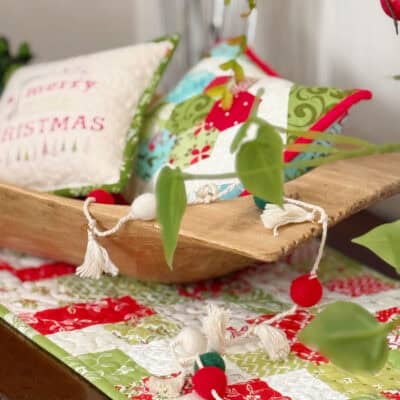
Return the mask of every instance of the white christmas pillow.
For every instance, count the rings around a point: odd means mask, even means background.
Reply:
[[[0,101],[0,181],[42,191],[53,191],[59,194],[76,196],[85,195],[94,188],[102,188],[112,192],[121,192],[130,176],[138,142],[138,132],[141,126],[145,109],[148,104],[177,43],[177,36],[171,36],[158,41],[78,57],[65,60],[22,68],[13,75]]]

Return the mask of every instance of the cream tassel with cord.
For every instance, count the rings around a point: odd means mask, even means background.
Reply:
[[[97,227],[96,221],[91,215],[89,211],[90,204],[96,200],[91,197],[86,199],[83,206],[83,211],[88,223],[88,240],[87,247],[83,263],[77,268],[76,273],[79,277],[86,278],[98,279],[105,273],[114,276],[118,275],[118,269],[111,260],[106,249],[97,242],[96,237],[106,237],[116,233],[127,221],[136,219],[145,220],[153,220],[156,216],[156,203],[155,196],[150,193],[146,193],[137,197],[132,203],[129,213],[121,218],[113,228],[101,232]]]

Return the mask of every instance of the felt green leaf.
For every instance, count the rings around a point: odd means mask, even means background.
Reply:
[[[388,358],[389,350],[386,338],[393,325],[379,323],[372,314],[357,304],[343,301],[339,301],[329,305],[310,322],[300,333],[298,337],[301,342],[315,349],[323,354],[333,363],[347,371],[357,373],[375,373],[382,369]]]
[[[229,39],[226,41],[231,45],[238,45],[240,48],[242,53],[245,53],[247,46],[247,39],[246,35],[240,35],[240,36]]]
[[[225,88],[227,89],[225,90],[222,98],[221,105],[224,110],[229,110],[231,107],[233,103],[233,95],[229,88]]]
[[[280,136],[272,126],[265,123],[259,126],[256,139],[242,144],[236,156],[236,171],[240,180],[246,189],[256,196],[269,201],[278,205],[282,205],[283,201],[283,159],[282,154],[283,144]]]
[[[161,228],[161,233],[165,257],[168,265],[172,270],[173,258],[177,243],[181,221],[185,211],[187,203],[186,192],[182,173],[179,168],[175,169],[166,166],[161,171],[157,180],[156,189],[157,211],[157,218]]]
[[[232,70],[234,75],[235,80],[237,83],[241,82],[244,78],[245,77],[243,68],[242,67],[238,62],[237,60],[233,59],[232,59],[220,65],[221,69],[226,71],[228,70]]]
[[[369,249],[393,267],[400,273],[400,220],[395,222],[381,225],[365,234],[352,240],[352,242],[356,243]]]
[[[396,80],[400,80],[400,75],[397,75],[393,76],[393,79]]]
[[[214,86],[208,89],[207,88],[206,94],[210,96],[211,97],[222,97],[225,92],[226,88],[226,86],[224,85],[217,85],[219,86]]]

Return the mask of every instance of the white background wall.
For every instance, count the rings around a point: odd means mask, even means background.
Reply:
[[[391,22],[381,10],[379,0],[258,0],[259,15],[255,47],[268,62],[284,76],[305,84],[334,85],[348,88],[355,87],[371,89],[374,93],[374,100],[355,109],[346,125],[346,132],[379,142],[400,141],[400,82],[394,82],[389,77],[395,73],[400,73],[400,37],[396,37]],[[206,26],[204,21],[208,18],[212,9],[212,0],[200,0],[204,14],[198,12],[189,24],[185,17],[185,7],[199,0],[86,0],[82,1],[48,0],[0,0],[0,34],[7,34],[15,44],[22,40],[29,40],[39,60],[54,59],[124,45],[158,36],[168,31],[193,30],[195,46],[201,44]],[[183,41],[180,51],[167,78],[167,86],[171,85],[187,67],[189,60],[186,52],[188,44]],[[245,7],[242,0],[232,0],[233,7],[225,31],[227,35],[243,32],[244,25],[236,14]],[[392,217],[400,217],[400,203],[398,197],[379,205],[378,211]]]

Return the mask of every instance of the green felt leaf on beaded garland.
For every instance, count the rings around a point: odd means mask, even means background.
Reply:
[[[157,219],[161,226],[161,234],[165,256],[168,266],[172,269],[173,258],[178,239],[180,226],[186,207],[187,203],[186,193],[183,174],[179,168],[173,169],[167,166],[160,171],[156,186],[157,214]]]
[[[258,127],[256,139],[242,144],[238,152],[236,159],[236,170],[239,178],[248,191],[249,191],[255,196],[266,199],[278,205],[282,205],[283,201],[283,159],[282,157],[283,145],[281,137],[273,127],[266,123],[264,123]]]
[[[339,301],[329,305],[313,319],[309,325],[302,330],[298,336],[299,340],[306,345],[316,349],[324,355],[333,363],[347,371],[357,373],[376,373],[384,366],[388,358],[389,350],[386,338],[389,332],[393,328],[393,324],[383,324],[378,322],[375,317],[362,307],[351,302]]]

